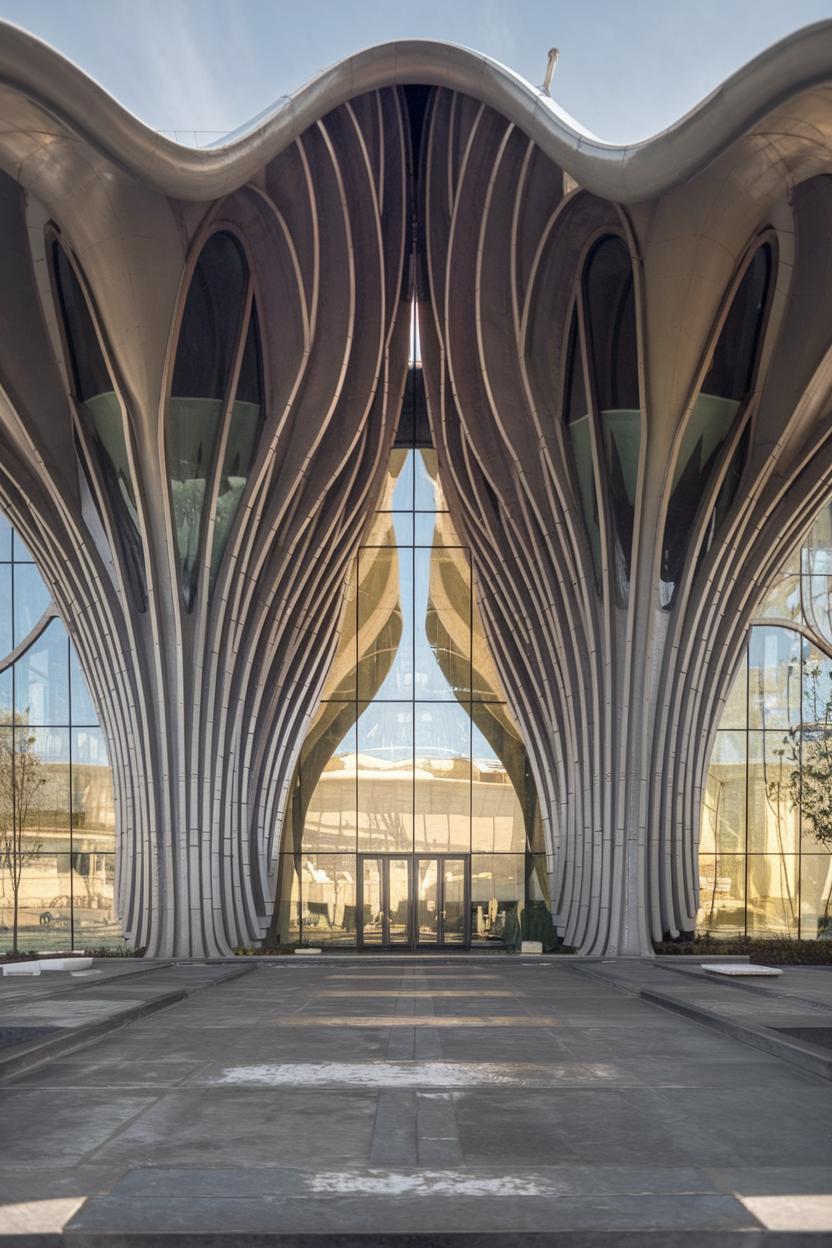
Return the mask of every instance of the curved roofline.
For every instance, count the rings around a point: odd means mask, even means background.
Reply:
[[[169,196],[201,203],[222,197],[245,183],[304,131],[332,109],[365,92],[394,85],[419,84],[449,88],[471,96],[494,108],[526,133],[545,153],[587,190],[620,204],[650,200],[693,176],[781,104],[805,90],[832,81],[832,20],[805,27],[775,44],[732,75],[686,115],[663,132],[634,145],[611,146],[581,130],[555,102],[511,70],[483,54],[456,45],[420,40],[392,42],[365,49],[329,68],[213,147],[192,149],[164,137],[137,119],[78,67],[33,35],[9,23],[0,23],[0,84],[16,90],[48,111],[116,165]]]

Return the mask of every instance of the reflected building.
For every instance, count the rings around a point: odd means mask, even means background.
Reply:
[[[826,506],[788,560],[757,610],[746,649],[719,722],[707,778],[700,845],[700,906],[697,927],[716,936],[749,936],[832,940],[832,643],[832,506]]]
[[[832,102],[832,23],[793,34],[665,133],[633,148],[614,149],[581,132],[548,95],[477,52],[416,41],[365,50],[300,90],[220,147],[194,152],[151,132],[53,51],[15,28],[0,25],[0,505],[27,557],[0,559],[11,597],[0,674],[9,767],[31,775],[37,806],[10,821],[28,922],[55,911],[76,944],[117,931],[155,956],[213,956],[278,938],[365,948],[509,945],[541,933],[589,954],[650,954],[655,940],[695,930],[827,936],[830,835],[824,821],[832,411]]]
[[[352,569],[340,643],[303,749],[293,787],[288,834],[282,843],[273,939],[365,948],[514,945],[541,925],[524,923],[525,906],[548,916],[550,910],[542,828],[530,763],[486,643],[472,586],[469,550],[460,543],[444,498],[430,432],[421,367],[412,352],[402,414],[380,502]]]
[[[121,939],[121,926],[115,911],[116,825],[111,772],[104,738],[75,649],[55,609],[46,586],[19,535],[0,514],[0,950],[14,946],[23,949],[115,946]]]

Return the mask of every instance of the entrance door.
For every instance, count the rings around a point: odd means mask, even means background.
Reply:
[[[417,891],[416,904],[417,920],[416,943],[422,945],[464,945],[468,943],[467,930],[468,903],[467,870],[468,859],[461,857],[440,856],[436,857],[417,857],[416,862],[416,879]]]
[[[406,857],[381,856],[377,857],[361,856],[359,874],[360,895],[358,901],[360,925],[359,940],[364,947],[385,947],[411,944],[411,860]]]
[[[360,855],[358,876],[359,884],[358,910],[360,923],[359,944],[365,948],[386,948],[424,946],[463,946],[468,944],[468,859],[464,857],[438,856],[410,857]]]

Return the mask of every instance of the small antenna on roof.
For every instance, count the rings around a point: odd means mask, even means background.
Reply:
[[[559,49],[555,47],[549,50],[546,70],[541,90],[546,96],[550,95],[550,89],[553,76],[559,60]]]

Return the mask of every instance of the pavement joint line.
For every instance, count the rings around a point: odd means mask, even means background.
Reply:
[[[187,985],[164,992],[156,998],[133,1005],[92,1022],[72,1028],[63,1028],[59,1034],[40,1038],[0,1055],[0,1084],[47,1064],[58,1058],[103,1038],[111,1033],[187,999],[199,991],[233,981],[254,968],[241,967],[235,970],[231,968],[220,977],[192,985]],[[155,967],[152,969],[167,969],[167,967]]]
[[[745,983],[733,978],[725,977],[719,980],[720,986],[725,986],[745,992],[764,996],[771,999],[826,1011],[832,1010],[832,1000],[827,1004],[815,998],[806,997],[782,990],[778,990],[772,986],[755,983]],[[664,965],[656,969],[667,970],[679,975],[686,976],[690,983],[711,985],[716,981],[713,977],[706,980],[704,975],[699,975],[696,970],[679,966],[668,966]]]
[[[575,967],[578,973],[618,988],[623,992],[681,1016],[783,1060],[806,1071],[832,1081],[832,1054],[827,1054],[811,1043],[782,1036],[776,1029],[757,1026],[728,1017],[697,1002],[682,1000],[660,990],[643,987],[623,980],[615,981],[588,969]]]

